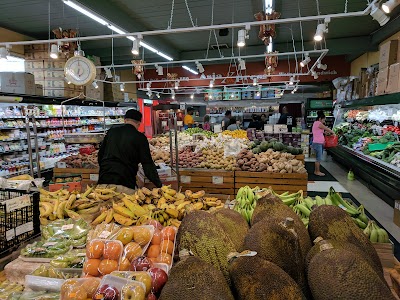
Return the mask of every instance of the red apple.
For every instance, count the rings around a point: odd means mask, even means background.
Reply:
[[[168,277],[167,273],[163,270],[159,268],[150,268],[148,271],[152,278],[152,293],[158,294],[166,283],[168,279]]]
[[[152,262],[146,257],[144,256],[140,256],[136,258],[131,262],[131,271],[145,271],[149,270],[152,266]]]
[[[116,288],[111,286],[107,284],[105,284],[99,288],[93,296],[92,299],[95,300],[118,300],[119,298],[119,292]]]

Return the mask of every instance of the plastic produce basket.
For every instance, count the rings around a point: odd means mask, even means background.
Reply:
[[[29,192],[21,190],[0,189],[0,257],[4,257],[16,249],[23,243],[39,235],[40,234],[39,205],[40,196],[39,192]]]
[[[371,151],[379,151],[384,150],[390,145],[394,144],[394,142],[390,142],[385,144],[378,143],[374,144],[370,143],[368,145],[368,150]]]

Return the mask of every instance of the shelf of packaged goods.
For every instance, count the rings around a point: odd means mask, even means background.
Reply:
[[[316,116],[307,116],[307,118],[313,118],[314,119],[318,117]],[[326,119],[330,118],[334,118],[334,116],[326,116]]]
[[[28,170],[24,170],[22,171],[10,173],[7,175],[3,177],[8,178],[21,175],[29,174],[31,172]],[[44,169],[41,169],[41,173],[49,171],[50,171],[54,168],[48,168]],[[35,175],[37,173],[37,169],[35,167],[34,171]]]
[[[94,125],[102,125],[105,123],[93,123],[89,124],[83,124],[77,125],[79,124],[73,125],[66,125],[44,126],[37,126],[37,129],[47,129],[52,128],[50,129],[59,128],[67,128],[80,127]],[[0,130],[5,130],[22,129],[26,129],[26,127],[0,127]],[[120,122],[118,123],[106,123],[106,126],[109,126],[122,124],[124,124]],[[32,128],[32,126],[29,127]]]
[[[94,117],[92,118],[104,117],[104,115],[67,115],[69,116],[64,116],[64,118],[89,118]],[[2,116],[0,119],[24,119],[27,117],[23,116]],[[59,115],[55,116],[35,116],[36,119],[40,119],[57,118],[63,118],[63,116]],[[125,115],[105,115],[105,117],[122,117]]]
[[[348,147],[339,145],[338,146],[327,150],[332,157],[339,163],[343,165],[348,169],[353,171],[356,175],[356,178],[362,179],[366,184],[370,190],[376,194],[387,203],[393,207],[395,200],[398,200],[398,195],[400,195],[400,169],[379,159],[363,154],[362,152],[356,151]]]
[[[342,108],[351,108],[369,106],[383,105],[394,104],[399,104],[400,93],[392,93],[394,94],[389,94],[377,96],[366,98],[355,100],[347,101],[343,103],[340,104]]]

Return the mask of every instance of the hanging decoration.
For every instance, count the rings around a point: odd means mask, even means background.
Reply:
[[[73,29],[63,29],[61,27],[57,28],[52,30],[52,31],[56,37],[56,39],[73,38],[77,36],[78,31]],[[68,58],[77,48],[77,42],[64,42],[59,46],[60,51],[64,56]]]
[[[167,73],[167,79],[169,80],[169,84],[172,88],[173,87],[175,86],[175,82],[176,82],[178,78],[178,74],[176,73]]]
[[[278,52],[276,51],[274,52],[266,53],[265,61],[265,65],[266,67],[264,71],[264,72],[266,75],[270,75],[274,72],[278,65],[278,56],[273,54],[277,54]]]
[[[262,24],[264,25],[260,25],[259,35],[258,35],[261,40],[263,41],[266,46],[268,46],[270,42],[270,39],[276,37],[275,24]],[[254,15],[254,16],[257,21],[274,20],[280,18],[281,14],[277,12],[273,11],[272,12],[267,14],[264,12],[260,12]]]
[[[144,76],[144,69],[143,64],[146,62],[143,60],[133,60],[130,62],[134,65],[132,69],[133,75],[134,73],[139,80]]]

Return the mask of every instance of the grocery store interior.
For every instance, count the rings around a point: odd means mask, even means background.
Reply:
[[[180,299],[256,300],[267,299],[297,300],[400,299],[400,0],[156,0],[140,1],[118,0],[2,0],[0,11],[0,300],[47,299],[167,300]]]

